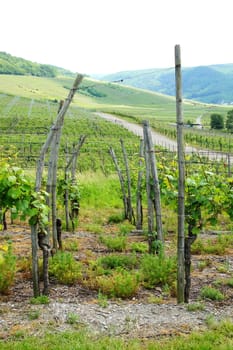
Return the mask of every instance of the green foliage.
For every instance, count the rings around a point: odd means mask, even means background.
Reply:
[[[147,339],[143,338],[133,339],[130,337],[115,337],[112,335],[97,336],[86,330],[67,332],[48,332],[43,336],[38,337],[32,336],[28,336],[24,333],[19,334],[18,337],[14,336],[7,339],[0,340],[0,346],[1,350],[10,350],[14,349],[21,350],[38,350],[68,350],[72,349],[83,350],[137,350],[162,350],[230,350],[233,346],[233,325],[231,321],[227,320],[220,322],[215,322],[214,327],[209,326],[207,330],[193,332],[190,334],[181,335],[172,337],[164,337],[152,339]]]
[[[138,274],[134,272],[130,272],[122,269],[118,269],[111,274],[112,275],[106,276],[99,276],[97,277],[97,281],[100,292],[107,295],[111,297],[124,298],[128,298],[134,296],[137,291],[139,287],[140,282],[140,278]]]
[[[4,212],[8,209],[11,209],[12,217],[13,219],[19,217],[22,221],[29,217],[29,223],[32,225],[38,225],[39,231],[46,234],[46,227],[48,223],[48,215],[49,209],[46,203],[47,192],[43,191],[35,192],[34,190],[34,186],[30,177],[26,176],[25,172],[22,169],[3,160],[0,163],[0,193],[1,207]]]
[[[205,308],[203,304],[204,303],[197,302],[196,303],[192,303],[187,305],[187,310],[191,312],[199,311],[203,311]]]
[[[201,289],[201,297],[204,299],[208,299],[217,301],[221,301],[224,300],[225,297],[224,296],[220,291],[215,288],[207,286]]]
[[[110,236],[104,235],[106,236],[101,235],[99,238],[100,242],[104,244],[109,250],[114,251],[119,251],[121,252],[125,250],[126,248],[127,238],[124,236]]]
[[[31,298],[30,303],[34,305],[49,304],[50,302],[49,297],[46,295],[42,295],[35,297]]]
[[[219,234],[216,238],[205,240],[200,237],[193,243],[191,248],[193,254],[210,254],[223,255],[226,251],[226,249],[231,247],[233,242],[233,236],[232,234],[226,235]]]
[[[77,324],[79,321],[79,315],[76,314],[72,312],[70,312],[69,314],[68,312],[66,319],[66,323],[70,324],[71,325]]]
[[[122,214],[113,214],[109,216],[108,220],[108,224],[114,224],[122,222],[124,219]]]
[[[233,277],[230,278],[226,280],[226,285],[232,288],[233,288]]]
[[[226,128],[228,131],[232,133],[233,131],[233,110],[231,110],[227,112],[226,123]]]
[[[210,125],[211,129],[223,129],[224,127],[224,120],[222,115],[217,113],[214,113],[210,115],[211,120]]]
[[[100,258],[97,260],[97,264],[99,264],[106,270],[111,269],[115,269],[119,267],[121,267],[127,269],[131,269],[136,267],[138,263],[138,260],[136,255],[135,254],[127,255],[121,255],[111,254]]]
[[[28,319],[30,320],[34,320],[38,319],[40,315],[40,311],[38,310],[33,310],[29,312],[28,315]]]
[[[155,255],[146,254],[142,257],[140,267],[141,265],[141,272],[145,287],[149,288],[153,288],[158,285],[165,285],[172,286],[176,280],[176,258],[172,257],[165,257],[163,254]]]
[[[76,283],[81,277],[81,264],[76,261],[71,253],[67,252],[58,252],[50,259],[49,270],[49,274],[55,277],[58,281],[59,282],[63,284],[69,284],[71,285]]]
[[[106,308],[108,305],[108,297],[106,295],[102,294],[100,290],[99,289],[98,296],[98,305],[101,307]]]
[[[4,74],[25,75],[29,75],[41,77],[45,77],[54,78],[58,73],[62,73],[63,71],[63,75],[64,74],[69,72],[64,69],[58,68],[54,66],[45,64],[40,64],[26,60],[22,58],[16,57],[4,52],[0,52],[0,74]]]
[[[16,271],[16,257],[13,255],[12,250],[12,245],[10,241],[5,247],[4,245],[4,250],[0,251],[0,293],[4,294],[8,293],[9,289],[12,285],[13,284]]]
[[[144,253],[148,252],[148,244],[143,242],[135,242],[131,243],[130,247],[133,252]]]

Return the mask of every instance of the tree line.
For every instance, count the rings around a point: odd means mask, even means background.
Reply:
[[[224,118],[222,114],[216,113],[211,114],[210,119],[210,125],[211,129],[216,129],[221,130],[225,128],[228,132],[232,133],[233,131],[233,109],[227,112],[226,119],[224,123]]]

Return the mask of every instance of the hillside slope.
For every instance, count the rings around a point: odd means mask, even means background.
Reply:
[[[41,64],[37,63],[18,57],[13,56],[5,52],[0,52],[0,74],[26,75],[29,75],[41,77],[54,77],[58,75],[63,75],[74,76],[74,73],[71,72],[62,68],[46,64]]]
[[[183,68],[183,94],[184,98],[198,101],[208,103],[222,104],[226,103],[228,104],[233,103],[233,64],[228,64],[224,65],[218,65]],[[174,68],[169,68],[165,69],[153,69],[121,72],[101,77],[102,80],[111,81],[122,80],[122,84],[141,88],[154,91],[173,96],[175,95],[175,75]]]

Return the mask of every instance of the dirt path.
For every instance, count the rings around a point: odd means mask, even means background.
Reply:
[[[201,330],[206,328],[208,318],[218,322],[225,319],[233,319],[233,307],[232,302],[233,292],[231,287],[222,286],[226,298],[223,302],[209,301],[202,301],[203,309],[189,312],[186,305],[177,305],[175,297],[165,296],[160,286],[150,290],[141,288],[133,298],[126,300],[115,299],[101,300],[98,296],[98,292],[78,284],[70,286],[62,285],[53,280],[50,281],[50,302],[46,305],[32,305],[30,301],[33,295],[31,277],[25,271],[17,272],[15,285],[11,289],[9,295],[0,296],[0,338],[5,338],[23,332],[30,334],[42,336],[44,332],[53,332],[77,329],[85,327],[92,333],[129,337],[139,337],[144,338],[185,334],[195,330]],[[207,257],[214,262],[200,272],[198,265],[205,257],[193,256],[193,269],[192,286],[190,303],[197,303],[200,296],[200,290],[203,285],[210,285],[219,278],[227,278],[233,270],[232,250],[227,255]],[[91,252],[93,258],[108,253],[105,247],[100,245],[97,234],[84,232],[68,233],[64,234],[64,242],[77,238],[79,247],[75,255],[76,259],[80,261],[86,261]],[[12,240],[15,252],[20,257],[30,257],[30,229],[17,227],[12,231],[7,231],[7,237]],[[228,271],[219,273],[218,267],[228,263]],[[130,241],[139,240],[138,236],[129,236]],[[214,239],[213,235],[207,239]],[[0,232],[0,237],[5,234]]]

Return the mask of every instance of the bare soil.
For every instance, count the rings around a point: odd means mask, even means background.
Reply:
[[[0,295],[0,337],[4,339],[10,336],[24,332],[35,335],[43,335],[44,332],[51,331],[51,332],[87,328],[94,333],[130,337],[140,337],[145,338],[189,333],[194,330],[203,330],[207,324],[207,319],[213,318],[217,321],[233,318],[233,289],[223,283],[219,283],[217,288],[221,290],[225,297],[224,301],[220,302],[208,300],[203,301],[204,309],[191,312],[187,310],[187,305],[177,305],[175,296],[165,295],[160,286],[150,290],[141,288],[135,296],[128,300],[108,300],[106,304],[101,306],[98,297],[98,292],[85,288],[81,285],[67,286],[61,285],[52,280],[50,282],[50,303],[46,305],[31,305],[30,300],[33,296],[30,272],[18,271],[16,276],[15,283],[10,290],[8,295]],[[200,302],[200,290],[204,285],[216,286],[216,282],[231,277],[233,270],[233,249],[229,249],[224,256],[210,255],[206,256],[194,255],[192,261],[192,285],[190,303]],[[78,243],[78,251],[74,253],[76,259],[85,262],[91,257],[93,258],[110,253],[104,246],[99,243],[97,234],[85,232],[63,233],[64,241],[76,238]],[[15,254],[19,257],[26,257],[30,260],[30,231],[28,227],[13,225],[8,230],[0,233],[0,242],[6,238],[12,240]],[[128,241],[146,241],[143,236],[130,235]],[[200,267],[201,260],[207,262],[206,266],[202,271]],[[166,243],[168,247],[172,237],[168,237]],[[162,302],[158,303],[158,297],[162,297]],[[213,234],[208,239],[216,239]],[[208,238],[203,234],[203,239]]]

